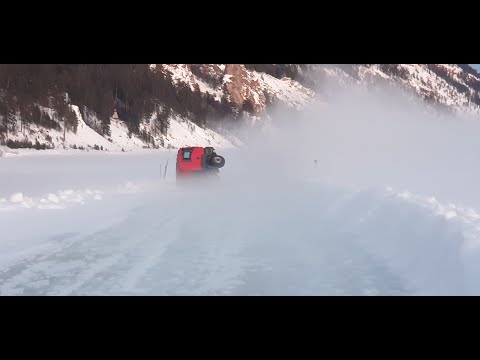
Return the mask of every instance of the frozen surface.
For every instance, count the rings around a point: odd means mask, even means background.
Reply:
[[[259,174],[243,178],[243,171],[250,161],[237,150],[224,151],[228,160],[220,184],[211,188],[177,188],[174,182],[174,154],[165,151],[121,154],[89,153],[2,158],[0,172],[0,295],[360,295],[461,294],[480,293],[477,283],[476,246],[466,248],[465,231],[478,231],[458,221],[459,216],[478,223],[480,216],[475,212],[458,212],[453,216],[450,208],[438,214],[438,204],[387,189],[351,191],[325,185],[312,167],[309,177],[299,180],[288,177],[273,182]],[[168,158],[167,180],[160,179],[160,163],[164,167]],[[245,181],[239,188],[239,177]]]

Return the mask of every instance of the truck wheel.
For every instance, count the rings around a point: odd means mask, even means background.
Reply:
[[[220,168],[224,166],[225,164],[225,159],[221,156],[218,155],[211,157],[209,160],[210,165],[216,168]]]

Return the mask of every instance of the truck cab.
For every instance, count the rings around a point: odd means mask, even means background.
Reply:
[[[180,179],[193,178],[197,176],[219,176],[219,169],[225,165],[225,159],[216,153],[214,147],[192,147],[189,146],[178,149],[177,153],[176,172],[177,181]]]

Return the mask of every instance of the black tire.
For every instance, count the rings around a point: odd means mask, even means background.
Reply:
[[[222,168],[225,164],[225,159],[221,156],[217,155],[213,155],[215,156],[210,157],[207,162],[210,167],[218,168]]]

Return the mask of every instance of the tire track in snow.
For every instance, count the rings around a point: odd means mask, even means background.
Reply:
[[[33,259],[29,259],[1,274],[0,294],[98,295],[378,295],[463,293],[462,260],[456,251],[462,239],[450,229],[448,219],[436,217],[428,210],[384,193],[366,191],[350,193],[315,187],[298,193],[294,191],[282,197],[270,194],[260,197],[240,193],[230,198],[221,194],[216,198],[209,193],[209,206],[202,202],[203,195],[192,197],[181,192],[162,194],[134,209],[121,221],[93,234],[70,237],[60,240],[61,248]]]
[[[160,221],[154,221],[149,215],[151,208],[143,206],[134,210],[123,221],[88,235],[80,235],[60,240],[56,251],[23,260],[0,273],[3,283],[0,287],[0,294],[53,295],[103,294],[114,293],[120,291],[124,293],[135,292],[134,286],[137,280],[149,267],[154,265],[165,249],[169,241],[175,240],[175,222],[170,218],[166,218]],[[156,235],[169,227],[171,236],[158,240]],[[144,234],[139,234],[135,226],[139,226],[145,230]]]

